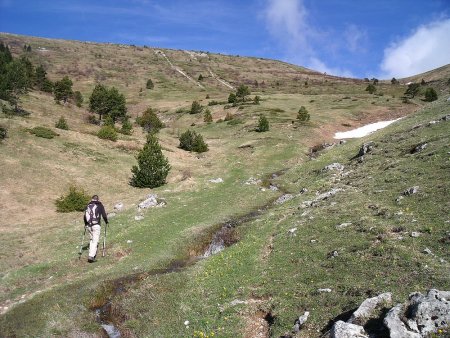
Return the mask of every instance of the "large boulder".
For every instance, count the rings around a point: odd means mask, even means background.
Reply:
[[[382,308],[390,306],[392,302],[392,293],[384,293],[375,297],[369,298],[363,301],[359,307],[351,316],[347,322],[361,325],[365,325],[367,321],[371,318],[378,317],[379,315],[378,310]]]
[[[369,337],[362,326],[357,325],[341,321],[337,321],[333,326],[331,330],[330,337],[333,338],[369,338]]]

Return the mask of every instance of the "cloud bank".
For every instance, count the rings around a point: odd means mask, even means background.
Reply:
[[[309,15],[307,10],[304,5],[303,0],[268,0],[264,15],[266,26],[269,32],[278,42],[285,52],[287,61],[318,71],[336,75],[352,77],[352,73],[348,70],[327,66],[325,62],[317,55],[318,45],[326,46],[328,42],[324,41],[325,34],[321,32],[308,21]],[[349,47],[354,47],[363,36],[357,36],[348,40]]]
[[[444,19],[425,25],[419,27],[409,36],[402,40],[392,44],[384,50],[384,57],[380,66],[382,73],[381,78],[388,79],[394,77],[401,78],[419,74],[450,63],[450,19]]]

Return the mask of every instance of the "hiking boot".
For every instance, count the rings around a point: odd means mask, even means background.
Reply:
[[[95,257],[89,257],[88,259],[88,263],[92,263],[96,261]]]

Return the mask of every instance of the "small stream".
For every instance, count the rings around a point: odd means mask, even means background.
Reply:
[[[275,205],[278,198],[273,199],[263,206],[241,216],[233,218],[217,226],[218,228],[205,248],[201,250],[202,254],[194,257],[189,257],[179,260],[175,260],[170,263],[168,267],[130,275],[112,281],[113,287],[105,303],[91,309],[95,312],[96,320],[101,326],[106,334],[110,338],[121,338],[121,333],[118,327],[121,321],[120,315],[116,314],[113,308],[112,299],[117,295],[125,292],[127,287],[144,279],[149,276],[159,275],[176,272],[179,272],[203,259],[207,258],[240,241],[235,231],[237,227],[256,218],[271,207]],[[284,169],[268,175],[267,180],[271,186],[276,187],[272,180],[284,174],[289,169]],[[283,190],[277,187],[282,194],[287,194]]]

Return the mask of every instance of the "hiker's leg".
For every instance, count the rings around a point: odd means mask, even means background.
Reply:
[[[90,242],[89,251],[89,257],[95,257],[96,255],[101,230],[100,225],[96,224],[98,225],[93,225],[92,227],[88,228],[90,233],[91,238]]]

